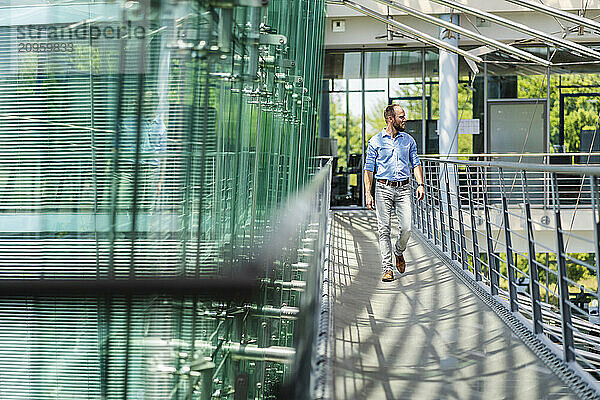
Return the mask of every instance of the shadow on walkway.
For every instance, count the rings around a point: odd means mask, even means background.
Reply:
[[[562,383],[510,330],[503,322],[438,260],[414,239],[410,240],[405,256],[407,260],[407,271],[391,283],[380,282],[381,271],[374,213],[367,211],[341,211],[335,213],[331,234],[332,280],[335,294],[333,315],[335,332],[334,355],[334,398],[341,399],[558,399],[576,398]]]

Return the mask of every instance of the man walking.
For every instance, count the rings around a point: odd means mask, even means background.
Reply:
[[[411,167],[418,184],[416,195],[418,200],[422,200],[424,196],[423,171],[417,152],[416,141],[409,135],[404,133],[406,120],[404,109],[397,105],[388,105],[384,112],[384,118],[388,126],[369,140],[366,157],[364,178],[365,186],[366,204],[369,209],[376,209],[378,225],[378,232],[383,274],[382,281],[387,282],[394,280],[392,268],[392,246],[390,237],[392,212],[395,211],[399,224],[399,235],[393,248],[396,268],[400,274],[404,273],[406,264],[403,254],[406,248],[410,234],[412,223],[411,195],[409,181]],[[371,188],[375,178],[375,200],[371,194]]]

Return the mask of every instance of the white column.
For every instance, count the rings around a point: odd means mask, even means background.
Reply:
[[[439,54],[439,126],[438,130],[439,138],[439,151],[442,155],[458,153],[458,140],[457,136],[458,116],[458,55],[440,49]],[[458,35],[443,28],[440,28],[440,39],[453,46],[458,46]],[[459,25],[459,15],[443,14],[440,19]]]
[[[442,156],[440,160],[456,158],[457,157],[444,157],[444,155],[458,153],[458,59],[458,55],[439,49],[439,119],[438,124],[439,146],[439,152]],[[446,193],[446,179],[448,180],[451,202],[455,211],[458,209],[459,204],[456,200],[457,182],[457,178],[454,173],[455,169],[454,165],[448,164],[449,170],[442,168],[439,177],[442,190],[442,204],[445,216],[448,216],[448,207]],[[444,28],[440,28],[440,39],[453,46],[458,46],[458,34],[454,32],[449,31]],[[440,19],[459,25],[459,15],[443,14]],[[445,226],[449,226],[447,220]]]

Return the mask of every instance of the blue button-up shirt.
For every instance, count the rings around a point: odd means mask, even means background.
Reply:
[[[384,128],[383,130],[369,140],[364,169],[369,171],[373,171],[376,179],[383,179],[395,181],[407,180],[410,176],[410,170],[421,164],[417,154],[417,148],[415,140],[408,134],[404,132],[399,132],[394,139]]]

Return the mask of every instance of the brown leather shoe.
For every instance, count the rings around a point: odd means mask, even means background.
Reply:
[[[393,273],[390,269],[383,274],[382,279],[383,282],[389,282],[394,280]]]
[[[406,264],[405,260],[403,256],[404,255],[399,256],[395,255],[396,265],[397,269],[401,274],[405,272]]]

